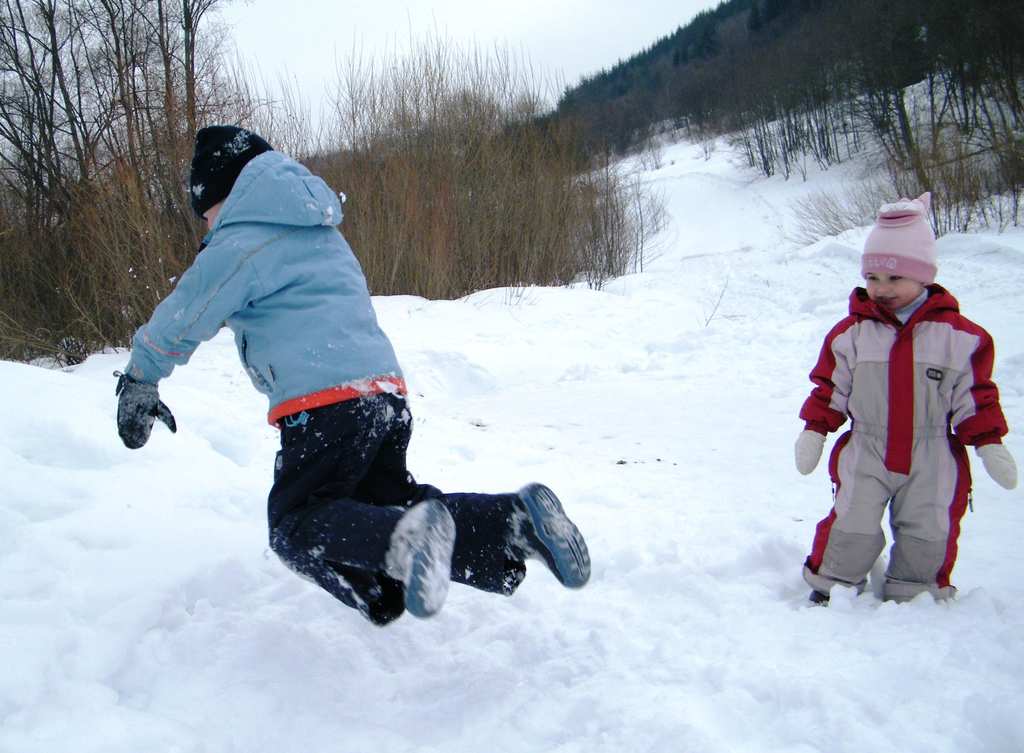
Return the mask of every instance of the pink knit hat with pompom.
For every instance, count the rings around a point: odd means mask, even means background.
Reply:
[[[883,205],[879,210],[877,219],[865,242],[862,258],[862,274],[877,273],[906,277],[926,285],[933,283],[937,272],[935,238],[927,217],[930,207],[930,193],[926,192],[916,199],[901,199],[897,202]]]

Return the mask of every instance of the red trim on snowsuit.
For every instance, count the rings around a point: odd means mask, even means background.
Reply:
[[[817,524],[811,552],[804,563],[810,571],[817,574],[822,562],[825,550],[827,546],[832,527],[837,517],[836,509],[833,507],[828,516]],[[834,492],[838,493],[841,486],[841,482],[838,471],[839,458],[842,451],[852,438],[852,431],[848,431],[837,440],[829,459],[829,472],[834,488]]]
[[[949,436],[950,448],[956,462],[957,474],[954,496],[949,507],[949,534],[947,539],[946,554],[943,562],[936,576],[936,583],[941,589],[950,586],[950,578],[958,553],[958,539],[960,532],[960,523],[968,508],[971,486],[971,476],[969,462],[964,445],[955,436]]]
[[[1001,438],[1008,433],[1008,425],[1000,407],[998,389],[991,377],[994,366],[995,348],[993,339],[984,329],[955,312],[945,311],[933,320],[948,324],[955,330],[966,332],[979,338],[979,344],[971,356],[973,383],[970,391],[976,412],[953,428],[955,433],[963,444],[977,447],[1001,442]]]
[[[830,407],[835,387],[832,379],[837,364],[832,345],[835,340],[858,322],[857,317],[851,315],[842,320],[827,334],[816,364],[810,374],[810,379],[816,386],[801,408],[799,416],[806,424],[805,428],[812,430],[824,435],[837,430],[846,420],[846,415]]]
[[[903,474],[909,474],[911,465],[914,433],[914,381],[915,377],[913,343],[913,330],[909,323],[900,329],[889,355],[888,388],[888,424],[884,465],[888,470]]]

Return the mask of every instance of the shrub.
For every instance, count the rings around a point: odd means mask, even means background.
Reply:
[[[0,152],[5,158],[0,180],[0,358],[28,360],[44,356],[66,365],[109,346],[124,346],[191,261],[201,230],[186,200],[185,182],[191,145],[191,126],[225,122],[246,125],[304,162],[349,197],[343,229],[363,264],[372,293],[449,298],[487,287],[566,284],[581,281],[597,287],[642,260],[646,240],[663,222],[657,199],[610,168],[595,169],[582,158],[575,125],[543,117],[544,93],[522,65],[499,52],[489,57],[434,42],[377,66],[353,59],[338,75],[333,118],[316,126],[300,98],[286,89],[272,97],[242,70],[213,65],[197,66],[192,97],[181,97],[174,72],[163,87],[143,84],[161,81],[163,57],[139,58],[138,89],[107,112],[63,114],[76,117],[89,143],[67,138],[68,128],[55,124],[49,142],[33,142],[22,152],[11,134],[36,126],[9,108],[0,119]],[[81,89],[117,68],[99,70],[70,66]],[[43,157],[76,154],[56,173],[38,169]],[[98,34],[81,38],[102,52],[109,40]],[[188,116],[167,103],[189,100]],[[44,74],[62,61],[55,57],[39,65]],[[0,46],[0,55],[18,55],[20,48]],[[22,93],[26,104],[34,101],[31,86]],[[162,40],[150,40],[153,55]]]

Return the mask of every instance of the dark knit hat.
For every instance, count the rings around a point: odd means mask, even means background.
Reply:
[[[263,138],[247,130],[235,126],[218,125],[203,128],[197,132],[190,176],[190,201],[195,212],[201,218],[206,211],[227,197],[241,171],[250,160],[272,148]]]

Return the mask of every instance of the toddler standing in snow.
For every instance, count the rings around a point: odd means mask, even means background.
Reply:
[[[955,297],[934,282],[936,271],[935,237],[927,221],[931,194],[914,199],[883,205],[865,244],[861,266],[866,285],[851,292],[849,314],[829,332],[810,378],[816,386],[799,413],[806,425],[795,446],[796,467],[803,474],[809,474],[820,460],[826,433],[836,431],[850,416],[852,429],[839,438],[831,454],[828,468],[835,488],[833,511],[819,523],[803,572],[814,602],[825,603],[834,584],[864,589],[867,575],[886,543],[879,523],[889,503],[893,541],[884,588],[884,598],[904,602],[925,591],[942,600],[956,593],[949,579],[956,560],[960,521],[966,510],[971,487],[970,466],[964,445],[973,445],[989,475],[1006,490],[1017,486],[1017,465],[1000,440],[1008,431],[992,378],[994,343],[986,331],[961,315]]]
[[[253,133],[231,126],[212,126],[198,132],[190,177],[191,205],[210,228],[197,258],[134,338],[130,361],[117,386],[119,434],[128,448],[144,446],[157,417],[175,431],[174,417],[158,397],[157,384],[225,324],[233,330],[240,359],[255,387],[269,398],[268,420],[282,432],[268,504],[270,545],[283,561],[377,625],[389,624],[406,610],[418,617],[430,617],[442,607],[450,579],[490,592],[511,595],[526,575],[525,559],[541,559],[565,587],[580,588],[589,580],[590,564],[585,541],[549,488],[534,483],[510,494],[444,494],[434,487],[416,483],[405,464],[412,427],[404,380],[390,341],[378,326],[362,270],[338,228],[342,218],[340,201],[322,180]]]

